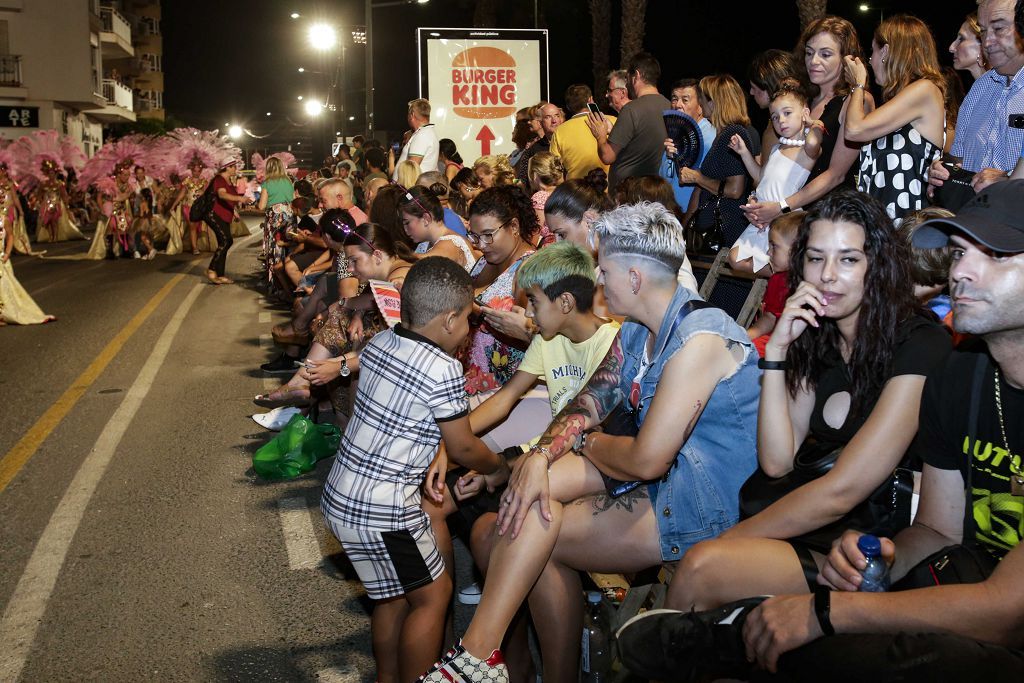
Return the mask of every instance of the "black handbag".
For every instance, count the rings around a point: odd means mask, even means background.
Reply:
[[[914,481],[911,469],[900,466],[865,500],[856,506],[840,519],[823,527],[790,539],[815,550],[828,552],[834,539],[839,537],[845,529],[854,529],[880,536],[890,537],[909,524]],[[748,479],[741,488],[739,496],[740,519],[745,519],[762,511],[789,493],[823,475],[832,469],[842,450],[842,446],[833,443],[819,442],[810,437],[801,445],[794,459],[794,469],[780,478],[771,478],[759,468]]]
[[[724,194],[725,180],[720,181],[718,191],[715,197],[701,205],[697,209],[687,222],[684,228],[684,242],[688,249],[697,253],[715,255],[724,245],[724,224],[721,211],[721,203]],[[710,225],[704,228],[698,226],[699,219],[706,209],[712,209],[712,221]]]
[[[189,209],[189,222],[207,221],[213,209],[215,201],[214,186],[214,181],[211,180],[202,194],[197,197]]]

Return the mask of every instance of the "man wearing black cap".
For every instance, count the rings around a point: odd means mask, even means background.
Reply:
[[[956,331],[975,337],[970,349],[955,352],[927,378],[923,394],[916,451],[924,461],[919,504],[913,524],[891,540],[882,538],[882,553],[897,584],[889,593],[857,593],[865,560],[856,545],[861,533],[849,531],[836,543],[818,580],[822,585],[815,594],[746,600],[703,613],[662,612],[628,622],[617,634],[624,663],[636,672],[661,679],[685,679],[689,672],[744,677],[744,659],[755,661],[784,680],[1024,681],[1024,504],[1024,180],[998,183],[978,194],[956,217],[925,221],[914,235],[915,247],[952,249],[950,283]]]

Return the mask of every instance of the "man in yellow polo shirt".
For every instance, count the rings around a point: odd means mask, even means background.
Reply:
[[[592,92],[587,85],[575,84],[568,87],[565,96],[565,107],[567,111],[572,112],[572,116],[557,128],[551,138],[550,150],[552,154],[559,156],[566,170],[566,179],[576,179],[584,177],[594,168],[602,168],[607,174],[610,168],[602,163],[598,154],[597,143],[587,125],[588,104],[593,102]],[[617,117],[605,115],[613,125]]]

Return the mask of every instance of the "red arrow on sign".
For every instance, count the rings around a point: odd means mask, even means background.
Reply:
[[[478,134],[475,139],[481,143],[481,156],[488,156],[491,152],[491,142],[495,140],[495,136],[488,126],[484,125]]]

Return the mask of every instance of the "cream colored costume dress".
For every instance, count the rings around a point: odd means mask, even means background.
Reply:
[[[23,288],[14,275],[10,260],[0,263],[0,319],[7,323],[19,324],[24,325],[45,323],[54,318],[45,314]],[[0,224],[0,254],[5,253],[7,232]]]

